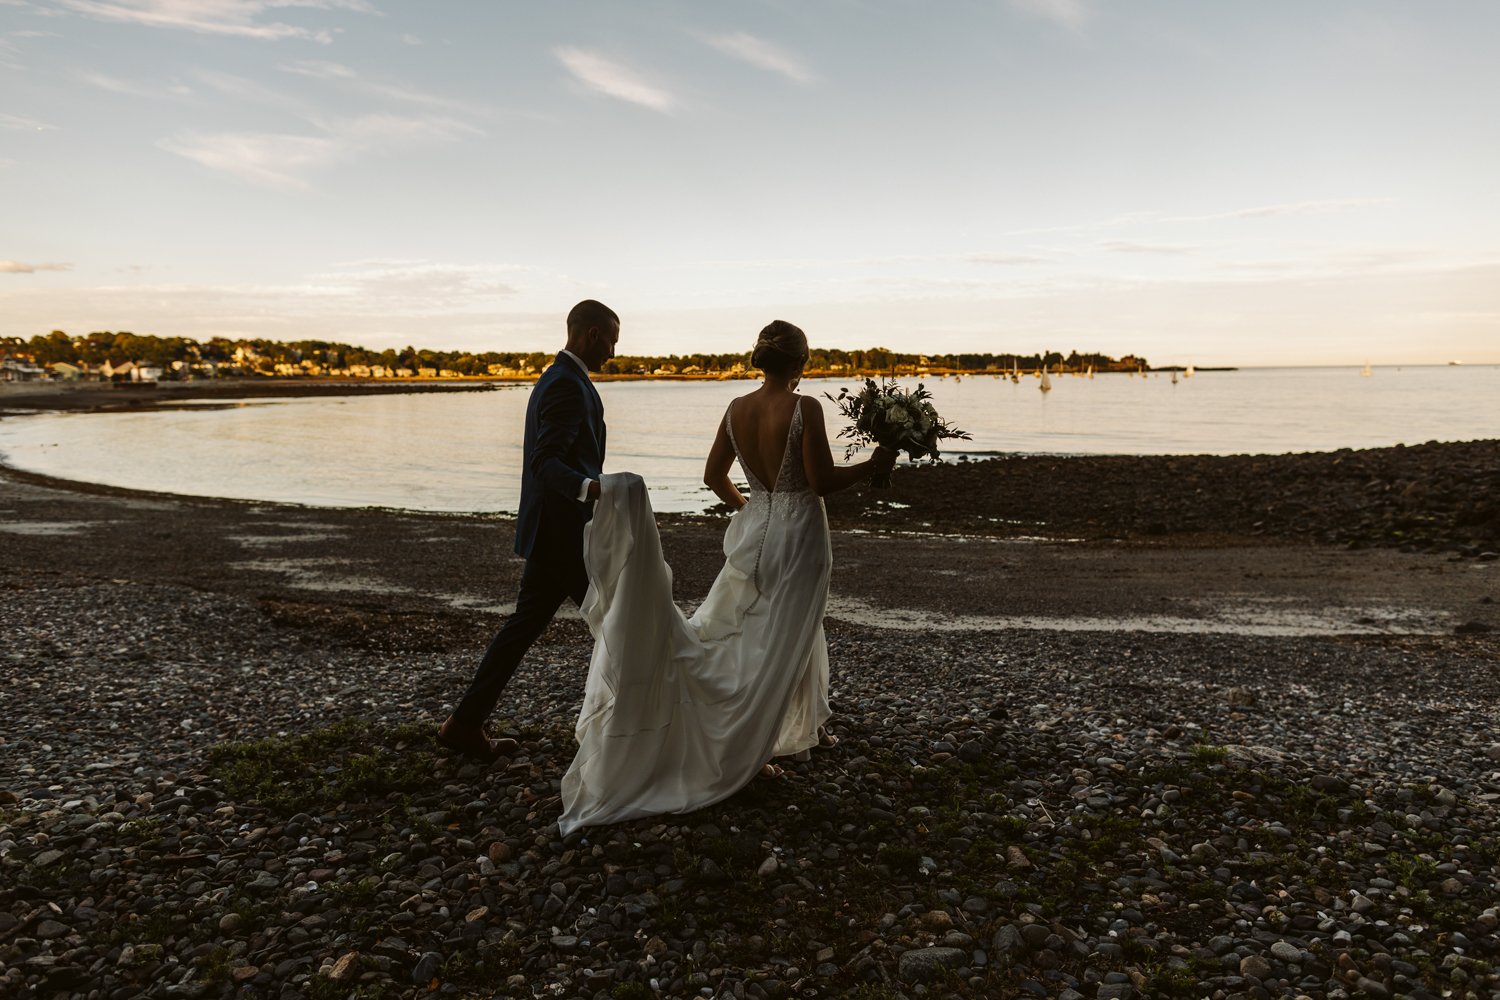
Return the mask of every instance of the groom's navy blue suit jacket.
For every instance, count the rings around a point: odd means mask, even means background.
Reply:
[[[602,402],[582,366],[561,352],[536,383],[529,399],[525,423],[523,468],[515,550],[520,556],[565,560],[581,559],[583,526],[591,519],[593,503],[578,500],[586,481],[601,477],[606,435]]]

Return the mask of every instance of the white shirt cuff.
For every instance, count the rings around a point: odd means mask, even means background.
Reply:
[[[585,478],[583,482],[577,499],[581,502],[587,502],[589,499],[589,487],[593,479]]]

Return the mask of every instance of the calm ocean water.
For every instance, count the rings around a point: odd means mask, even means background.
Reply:
[[[203,404],[139,413],[46,414],[0,419],[0,457],[11,466],[50,475],[145,490],[332,506],[380,506],[439,511],[515,511],[519,486],[522,422],[530,385],[485,392],[253,400],[237,404]],[[940,413],[973,434],[972,442],[957,442],[947,458],[1015,453],[1090,454],[1213,454],[1301,452],[1500,437],[1500,366],[1379,367],[1367,378],[1355,368],[1269,369],[1198,373],[1173,385],[1169,375],[1054,377],[1052,392],[1042,393],[1035,378],[926,379]],[[701,484],[703,460],[728,400],[755,387],[754,382],[624,382],[599,384],[610,424],[606,471],[638,471],[648,482],[658,511],[700,511],[715,501]],[[848,381],[805,381],[804,393],[835,392]],[[829,406],[830,431],[842,423]]]

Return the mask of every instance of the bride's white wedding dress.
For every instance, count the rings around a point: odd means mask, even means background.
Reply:
[[[584,545],[591,586],[581,611],[596,637],[576,734],[580,749],[562,781],[562,832],[649,815],[692,811],[730,796],[746,785],[772,756],[795,753],[816,745],[819,726],[828,719],[828,660],[823,626],[831,564],[831,548],[823,500],[809,489],[802,462],[802,400],[798,398],[776,480],[769,488],[754,476],[728,430],[750,488],[749,502],[731,518],[724,539],[725,564],[697,613],[687,619],[672,601],[672,576],[663,556],[644,481],[632,473],[606,475]]]

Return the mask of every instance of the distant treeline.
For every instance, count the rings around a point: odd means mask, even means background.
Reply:
[[[439,351],[411,347],[378,351],[344,343],[317,340],[283,341],[213,337],[205,341],[120,332],[94,332],[82,337],[54,331],[27,339],[16,337],[0,338],[0,355],[27,359],[38,365],[69,364],[89,369],[128,361],[170,372],[211,370],[228,374],[346,374],[378,369],[381,375],[443,374],[473,376],[528,373],[543,370],[554,356],[554,352],[485,352]],[[875,348],[860,350],[812,348],[808,371],[863,373],[923,368],[935,371],[972,372],[1046,367],[1052,369],[1135,370],[1149,366],[1144,359],[1129,355],[1116,359],[1103,354],[1077,352],[914,354]],[[606,374],[654,374],[733,373],[749,368],[747,353],[697,353],[682,355],[621,355],[605,364]]]

